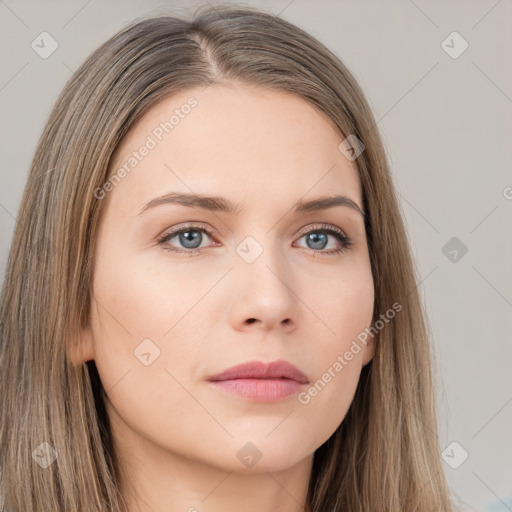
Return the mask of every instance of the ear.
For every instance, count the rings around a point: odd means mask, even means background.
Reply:
[[[80,327],[81,328],[70,337],[68,348],[68,356],[73,364],[74,365],[78,366],[95,358],[94,347],[94,340],[91,325],[87,324]]]

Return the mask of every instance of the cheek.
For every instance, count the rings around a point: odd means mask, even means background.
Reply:
[[[160,404],[177,399],[181,395],[165,396],[161,401],[158,396],[171,388],[179,388],[178,382],[183,382],[195,375],[199,356],[207,333],[211,332],[214,322],[218,320],[222,307],[208,293],[219,279],[218,273],[212,273],[211,267],[187,264],[185,259],[174,265],[157,265],[152,259],[132,254],[129,259],[122,252],[122,243],[100,247],[94,271],[93,292],[91,316],[94,348],[94,358],[105,390],[130,387],[127,399],[133,410],[149,405],[148,394],[156,398],[156,411],[160,410]],[[176,377],[176,382],[166,370]]]
[[[92,318],[94,342],[94,359],[104,388],[108,396],[107,406],[113,429],[117,429],[117,438],[126,443],[139,442],[141,438],[150,439],[156,444],[163,443],[177,452],[184,450],[184,454],[192,455],[195,444],[207,425],[211,428],[215,427],[211,419],[190,395],[190,381],[199,356],[201,334],[209,329],[192,314],[187,314],[212,285],[213,278],[202,280],[189,276],[183,271],[174,271],[172,276],[166,274],[165,278],[146,266],[124,265],[121,260],[119,265],[108,263],[96,266]]]
[[[319,315],[324,322],[323,334],[315,338],[315,348],[309,354],[316,370],[314,379],[306,390],[298,396],[299,403],[310,412],[306,413],[310,419],[306,427],[312,435],[320,436],[325,442],[339,425],[347,413],[358,383],[362,367],[370,357],[372,350],[372,344],[369,338],[365,340],[365,329],[371,326],[374,303],[374,291],[372,275],[368,266],[355,271],[348,277],[338,280],[333,279],[332,284],[322,295],[317,298],[316,305],[323,314]]]
[[[192,300],[205,291],[199,290],[208,284],[189,279],[187,283],[186,275],[175,272],[173,276],[160,276],[158,271],[148,268],[147,264],[134,258],[128,262],[113,248],[107,252],[111,257],[98,258],[94,276],[91,320],[94,340],[94,357],[104,388],[108,391],[123,380],[138,383],[132,393],[133,398],[140,397],[143,402],[147,399],[140,396],[142,388],[160,390],[165,384],[162,380],[162,368],[167,367],[170,361],[169,348],[172,340],[177,333],[187,332],[187,344],[174,344],[172,356],[184,362],[192,356],[195,324],[188,322],[187,312],[193,305]],[[188,291],[183,295],[182,290]]]
[[[132,355],[136,345],[146,338],[152,339],[157,345],[173,337],[176,330],[180,328],[183,322],[189,322],[188,327],[193,329],[194,324],[190,320],[189,312],[193,309],[198,301],[215,283],[219,276],[213,275],[208,267],[201,275],[197,267],[187,266],[183,264],[158,268],[154,263],[142,257],[132,256],[128,259],[120,253],[116,254],[116,246],[112,251],[108,250],[109,257],[103,257],[96,266],[94,276],[93,320],[95,324],[99,348],[110,345],[118,352],[126,352]],[[193,337],[193,331],[189,334]]]
[[[337,274],[333,272],[328,280],[322,280],[323,285],[320,293],[313,297],[313,304],[318,312],[318,316],[324,320],[325,327],[323,331],[321,349],[321,358],[324,366],[333,361],[340,351],[348,350],[353,340],[371,324],[374,306],[374,286],[371,268],[368,262],[363,259],[360,263],[343,269]],[[364,353],[366,346],[362,343],[360,353]]]

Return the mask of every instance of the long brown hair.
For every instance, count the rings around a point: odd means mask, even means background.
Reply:
[[[90,288],[97,223],[102,203],[93,192],[108,180],[112,155],[128,130],[153,104],[175,92],[223,81],[235,81],[293,92],[324,112],[339,129],[341,139],[354,134],[366,147],[356,162],[362,187],[367,239],[375,287],[374,323],[395,302],[403,308],[378,334],[374,360],[364,367],[352,405],[337,431],[315,453],[307,503],[312,512],[449,511],[450,500],[439,455],[427,327],[417,288],[417,278],[403,221],[375,120],[359,85],[337,56],[304,31],[276,16],[249,7],[218,6],[200,8],[191,21],[166,15],[133,21],[92,53],[69,80],[57,100],[38,143],[18,215],[1,298],[0,464],[2,473],[1,486],[5,512],[47,511],[60,512],[123,511],[123,501],[117,486],[118,468],[104,402],[105,393],[93,362],[73,366],[67,351],[90,313]],[[44,470],[34,459],[43,455],[57,459]]]

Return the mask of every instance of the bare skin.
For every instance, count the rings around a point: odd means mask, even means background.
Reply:
[[[208,384],[207,377],[246,361],[289,361],[309,377],[304,393],[347,351],[358,334],[371,325],[374,290],[363,217],[356,209],[340,205],[323,210],[294,213],[294,203],[338,195],[346,196],[362,209],[362,196],[356,166],[337,149],[343,138],[327,118],[299,96],[231,83],[183,91],[155,105],[129,132],[115,153],[114,170],[151,137],[158,142],[125,178],[105,195],[95,254],[92,309],[89,325],[82,330],[79,350],[71,356],[76,363],[94,359],[108,396],[107,407],[122,474],[121,488],[130,512],[198,511],[293,512],[307,510],[306,499],[314,451],[330,437],[346,415],[363,366],[374,356],[372,339],[333,377],[307,404],[293,396],[269,403],[220,391]],[[140,211],[152,200],[170,192],[192,193],[225,198],[237,205],[238,214],[167,203]],[[193,96],[198,104],[159,142],[152,131]],[[340,230],[353,243],[342,252],[332,252],[344,246],[335,234],[318,232],[327,226]],[[189,239],[176,235],[162,244],[158,240],[172,228],[189,226]],[[193,240],[200,240],[200,248],[190,248]],[[319,235],[314,243],[309,239],[309,232]],[[248,255],[258,256],[249,263]]]

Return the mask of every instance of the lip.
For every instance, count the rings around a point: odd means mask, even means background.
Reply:
[[[260,361],[253,361],[234,366],[220,373],[206,378],[210,385],[221,391],[261,402],[275,402],[289,397],[298,393],[304,385],[309,383],[308,377],[294,365],[284,360],[280,360],[268,363]]]

